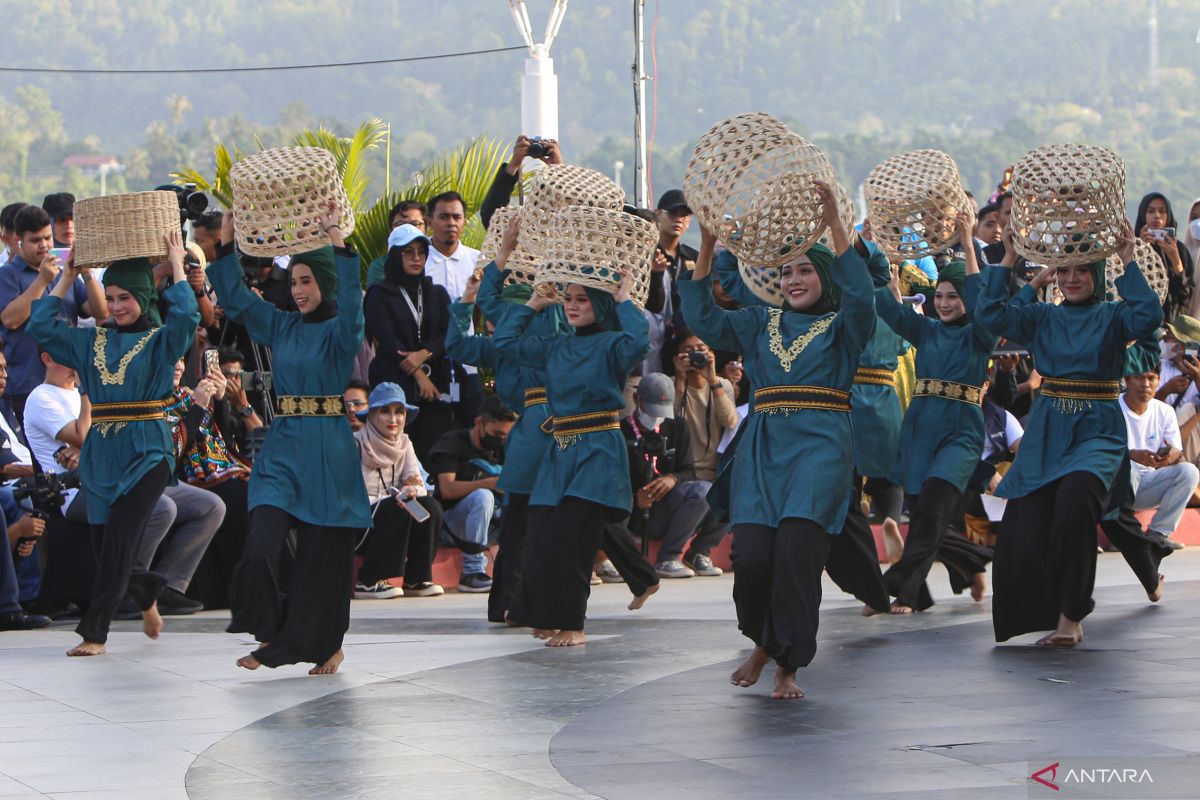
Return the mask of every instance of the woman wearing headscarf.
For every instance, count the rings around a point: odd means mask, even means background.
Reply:
[[[934,605],[925,580],[935,559],[945,564],[954,590],[959,593],[969,586],[977,602],[983,595],[988,551],[949,531],[950,518],[975,474],[983,449],[985,436],[980,393],[997,337],[971,316],[981,281],[972,241],[973,213],[964,213],[955,221],[966,261],[953,261],[939,269],[932,304],[939,318],[926,317],[898,300],[883,261],[873,271],[876,304],[880,318],[916,349],[915,388],[901,427],[902,485],[910,500],[910,524],[901,559],[884,574],[885,584],[894,597],[891,613],[908,614]]]
[[[430,246],[430,239],[413,225],[405,224],[394,228],[389,235],[383,280],[369,287],[363,302],[367,337],[376,347],[368,372],[370,385],[386,382],[397,383],[418,408],[423,422],[410,433],[418,458],[424,459],[433,443],[452,426],[451,393],[451,367],[445,352],[445,337],[448,329],[450,300],[446,290],[425,274],[425,262]]]
[[[316,664],[309,674],[335,673],[343,659],[341,645],[348,623],[355,545],[362,530],[370,526],[370,509],[359,467],[359,459],[341,399],[362,340],[363,324],[358,257],[344,245],[337,204],[330,202],[319,223],[334,245],[294,255],[288,271],[296,312],[283,312],[245,287],[242,269],[233,248],[234,214],[227,211],[222,222],[219,258],[208,274],[228,317],[245,326],[253,341],[271,347],[277,413],[254,465],[249,485],[249,528],[246,548],[230,587],[232,618],[227,631],[252,633],[261,646],[236,662],[245,669],[305,662]],[[282,559],[292,529],[297,543],[289,581],[283,582]]]
[[[1153,247],[1166,265],[1168,277],[1168,290],[1166,300],[1163,304],[1164,317],[1170,322],[1180,313],[1185,313],[1192,307],[1195,290],[1193,257],[1183,242],[1178,241],[1176,220],[1167,197],[1160,192],[1151,192],[1143,197],[1139,204],[1134,227],[1135,235]]]
[[[834,251],[818,244],[780,268],[784,305],[775,309],[760,305],[730,312],[716,306],[708,280],[715,240],[711,231],[703,230],[701,252],[690,280],[681,280],[679,287],[685,321],[709,346],[744,353],[744,369],[755,389],[751,412],[726,452],[714,491],[728,485],[733,538],[734,594],[740,631],[755,643],[755,650],[730,678],[734,686],[752,686],[770,659],[777,661],[773,698],[792,699],[805,696],[796,683],[796,670],[810,663],[815,653],[822,570],[826,567],[831,536],[842,532],[853,491],[853,442],[850,418],[852,384],[863,352],[873,333],[876,319],[870,277],[861,251],[852,246],[830,186],[817,182]]]
[[[993,623],[997,642],[1031,631],[1054,630],[1037,642],[1044,646],[1071,647],[1083,640],[1082,620],[1091,612],[1096,563],[1096,529],[1127,456],[1128,431],[1118,401],[1120,379],[1125,369],[1125,344],[1149,335],[1162,323],[1162,306],[1133,259],[1134,233],[1127,221],[1121,229],[1119,254],[1126,268],[1116,282],[1121,301],[1105,302],[1105,260],[1045,270],[1010,300],[1007,290],[1010,268],[1016,254],[1007,228],[1005,261],[988,269],[975,314],[981,322],[1006,339],[1027,345],[1045,379],[1030,412],[1020,451],[994,494],[1009,499],[994,553]],[[1056,277],[1065,299],[1061,305],[1036,302],[1036,292]]]
[[[81,485],[99,558],[91,603],[75,630],[84,640],[67,655],[86,656],[103,654],[111,621],[126,591],[138,603],[147,636],[157,638],[163,625],[155,601],[164,580],[153,572],[133,571],[135,555],[150,514],[171,477],[174,452],[164,409],[171,399],[174,365],[191,346],[200,317],[194,294],[186,282],[182,236],[175,230],[166,239],[167,258],[176,282],[162,294],[169,304],[166,325],[153,328],[148,317],[154,290],[150,263],[144,258],[116,261],[106,270],[103,280],[108,308],[116,327],[73,328],[57,318],[63,298],[80,271],[69,257],[65,274],[48,296],[33,303],[27,331],[55,361],[77,370],[81,391],[91,402],[91,429],[83,444],[80,463]]]
[[[614,293],[574,284],[565,287],[562,302],[566,322],[574,329],[573,335],[529,335],[536,319],[556,312],[557,299],[535,292],[525,304],[507,309],[493,338],[497,354],[546,375],[546,398],[553,415],[548,420],[555,443],[546,450],[530,495],[528,525],[520,583],[508,609],[511,622],[532,627],[535,635],[554,647],[584,644],[584,622],[594,560],[603,540],[607,523],[624,519],[632,505],[627,449],[618,423],[627,376],[649,353],[648,323],[631,299],[632,275],[627,266],[621,269],[621,283]]]
[[[372,527],[364,533],[358,549],[363,557],[354,595],[359,599],[388,599],[399,596],[418,597],[443,595],[443,587],[432,582],[432,565],[436,550],[436,536],[441,527],[443,511],[439,502],[427,494],[419,462],[404,428],[419,414],[419,409],[409,403],[403,391],[397,384],[386,382],[374,387],[369,396],[366,423],[353,434],[360,452],[362,475],[372,507]],[[429,515],[419,523],[403,504],[415,500]],[[403,577],[403,588],[392,586],[388,580],[392,577]]]

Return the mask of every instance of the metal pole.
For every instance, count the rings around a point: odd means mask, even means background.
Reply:
[[[634,83],[635,118],[634,191],[634,205],[640,208],[648,207],[646,166],[647,158],[647,141],[645,111],[645,82],[647,78],[645,74],[643,60],[644,38],[644,0],[634,0],[634,18],[635,60],[632,68]]]
[[[386,131],[385,167],[385,196],[390,196],[391,192],[390,185],[390,164],[391,142],[391,123],[388,121]]]

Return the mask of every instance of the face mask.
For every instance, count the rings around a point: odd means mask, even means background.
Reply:
[[[1164,361],[1173,359],[1178,355],[1179,349],[1179,344],[1174,342],[1159,341],[1160,357]]]
[[[664,418],[658,417],[654,417],[647,414],[639,408],[637,412],[638,421],[645,429],[650,430],[656,429],[662,422]]]
[[[480,437],[480,445],[483,450],[495,452],[502,449],[505,440],[502,437],[491,434],[482,434]]]
[[[1192,239],[1200,241],[1200,218],[1190,220],[1188,226]]]

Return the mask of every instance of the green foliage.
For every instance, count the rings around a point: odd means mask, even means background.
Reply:
[[[299,146],[309,146],[324,149],[333,154],[351,207],[357,216],[365,210],[364,205],[370,180],[367,171],[367,161],[369,152],[379,147],[386,139],[386,123],[375,116],[359,125],[351,138],[339,137],[324,128],[303,131],[293,137],[292,144]]]

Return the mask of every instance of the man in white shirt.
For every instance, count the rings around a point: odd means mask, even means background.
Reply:
[[[1184,511],[1200,480],[1200,472],[1195,465],[1183,459],[1179,426],[1174,410],[1167,404],[1154,398],[1161,380],[1157,371],[1149,371],[1125,376],[1126,389],[1119,401],[1127,426],[1129,455],[1132,463],[1131,477],[1135,509],[1157,509],[1148,527],[1149,533],[1161,535],[1167,542],[1178,525]]]
[[[457,302],[465,291],[468,280],[476,268],[480,251],[461,243],[461,236],[466,224],[465,202],[459,192],[449,191],[435,196],[429,201],[427,219],[432,245],[429,250],[425,266],[425,273],[432,278],[434,284],[444,287],[452,302]],[[476,367],[451,361],[451,408],[460,426],[471,427],[479,412],[483,398],[483,388]]]

